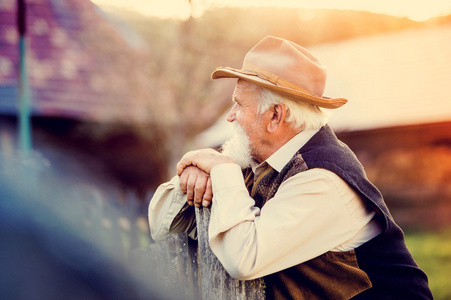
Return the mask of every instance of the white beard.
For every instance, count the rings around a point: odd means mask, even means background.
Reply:
[[[251,155],[251,144],[249,139],[242,127],[235,121],[232,124],[234,128],[235,132],[234,136],[233,136],[222,145],[222,153],[228,156],[238,164],[243,169],[251,166],[253,159]]]

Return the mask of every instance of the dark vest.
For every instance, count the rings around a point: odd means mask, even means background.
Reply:
[[[295,266],[264,277],[266,288],[266,295],[268,299],[417,299],[433,299],[432,295],[428,286],[428,279],[424,272],[418,267],[406,246],[403,233],[392,217],[378,189],[369,182],[362,166],[354,154],[347,146],[337,139],[330,127],[326,125],[305,144],[293,157],[280,173],[272,171],[254,187],[256,204],[261,207],[275,195],[281,183],[290,177],[298,173],[309,169],[320,168],[326,169],[338,175],[354,189],[368,205],[376,211],[376,216],[383,227],[383,233],[352,251],[342,252],[328,252],[318,257]],[[298,230],[308,230],[308,228],[301,228]]]

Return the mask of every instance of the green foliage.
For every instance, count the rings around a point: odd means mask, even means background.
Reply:
[[[451,299],[451,289],[449,276],[451,273],[451,228],[435,232],[411,232],[406,233],[406,242],[418,265],[425,271],[429,278],[429,284],[435,299],[440,300]]]

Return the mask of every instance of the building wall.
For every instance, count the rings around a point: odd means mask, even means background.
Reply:
[[[397,222],[405,229],[433,229],[451,226],[451,188],[449,184],[451,180],[451,122],[437,123],[350,132],[343,132],[338,134],[339,138],[350,146],[364,166],[369,178],[382,192],[389,207]]]

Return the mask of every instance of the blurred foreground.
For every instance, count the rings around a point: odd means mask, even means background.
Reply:
[[[114,202],[114,196],[105,202],[95,191],[94,184],[89,194],[82,186],[63,182],[61,174],[56,174],[44,165],[44,171],[36,168],[44,164],[35,158],[33,163],[13,163],[15,173],[0,171],[0,237],[2,241],[0,248],[0,299],[178,299],[180,286],[168,285],[168,253],[177,251],[177,246],[173,249],[165,248],[165,244],[155,247],[148,247],[151,242],[147,232],[142,231],[140,244],[129,243],[133,235],[124,218],[128,210]],[[447,280],[451,267],[451,229],[443,229],[439,231],[425,232],[407,232],[406,237],[407,243],[418,263],[428,274],[432,291],[436,299],[450,299],[451,293]],[[151,269],[152,262],[158,262]],[[5,159],[1,165],[5,167]]]
[[[15,165],[16,174],[6,174],[3,169],[0,173],[0,251],[0,299],[176,299],[175,290],[163,290],[154,283],[158,275],[149,271],[147,278],[138,277],[129,256],[131,231],[126,232],[114,224],[126,222],[118,221],[127,212],[122,208],[115,206],[113,202],[103,202],[94,192],[90,195],[84,194],[80,186],[66,184],[47,173],[37,172],[35,168],[22,163]]]

